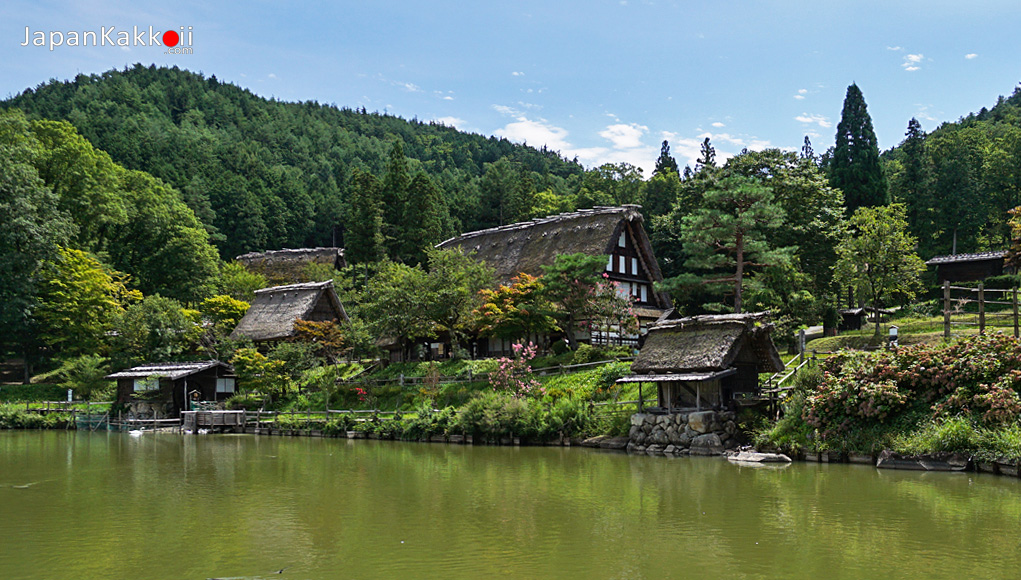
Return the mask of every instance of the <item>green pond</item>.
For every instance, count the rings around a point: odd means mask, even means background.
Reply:
[[[331,439],[244,436],[0,431],[0,579],[414,578],[955,578],[1016,578],[1021,576],[1021,480],[990,475],[881,471],[867,466],[796,464],[783,468],[743,468],[719,458],[663,458],[560,447],[486,447]]]

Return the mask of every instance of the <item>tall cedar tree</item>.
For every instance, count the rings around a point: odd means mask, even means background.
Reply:
[[[801,151],[801,158],[816,161],[816,157],[810,139],[807,134],[804,138],[804,142]]]
[[[925,133],[917,119],[913,118],[908,123],[906,137],[901,147],[904,154],[903,169],[898,189],[900,199],[896,200],[905,205],[907,220],[910,230],[920,238],[921,246],[927,249],[933,234],[933,200],[928,182],[929,174],[925,148]]]
[[[840,189],[844,192],[846,210],[849,216],[859,207],[884,205],[888,202],[887,185],[880,166],[877,140],[864,98],[856,83],[848,87],[839,124],[837,129],[835,148],[830,164],[830,182],[833,187]]]
[[[680,176],[678,164],[670,152],[670,147],[668,141],[664,140],[661,146],[661,152],[659,157],[656,162],[652,175],[654,177],[660,175],[670,174],[678,177]]]
[[[346,225],[345,246],[345,257],[351,264],[365,264],[377,262],[385,256],[385,249],[383,233],[383,208],[380,196],[381,184],[371,173],[356,168],[352,171],[350,192],[351,218]]]
[[[706,137],[701,146],[699,158],[696,161],[695,171],[698,172],[707,167],[715,168],[716,166],[715,157],[716,153],[710,142],[710,138]]]
[[[418,173],[408,187],[409,196],[405,211],[407,218],[404,235],[399,244],[401,260],[410,265],[426,263],[426,250],[442,240],[444,220],[446,208],[442,194],[426,173]]]
[[[774,202],[772,190],[750,177],[732,176],[720,180],[717,186],[707,191],[699,209],[683,219],[681,236],[685,252],[690,256],[686,263],[686,267],[714,271],[702,279],[702,284],[732,283],[735,313],[742,313],[742,292],[744,280],[751,267],[760,267],[784,261],[788,252],[784,249],[772,248],[769,242],[770,232],[782,224],[785,214],[781,207]],[[734,273],[721,276],[722,270]]]
[[[403,146],[400,140],[396,140],[392,146],[389,157],[387,172],[384,178],[381,197],[383,205],[383,232],[388,255],[391,259],[400,261],[403,241],[406,235],[407,219],[406,213],[411,179],[409,174]]]

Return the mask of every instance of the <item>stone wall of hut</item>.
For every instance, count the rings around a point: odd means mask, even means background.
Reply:
[[[729,411],[714,411],[710,410],[665,414],[638,413],[632,416],[627,451],[637,453],[684,455],[721,455],[725,450],[737,448],[741,443],[734,413]]]

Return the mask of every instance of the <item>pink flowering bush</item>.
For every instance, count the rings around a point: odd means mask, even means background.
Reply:
[[[1021,342],[1009,336],[998,334],[964,338],[951,344],[917,345],[891,351],[839,353],[823,362],[823,376],[819,385],[807,394],[801,416],[807,424],[817,430],[822,439],[835,438],[851,430],[894,421],[908,412],[925,413],[932,419],[967,417],[983,425],[990,427],[1016,423],[1021,413]]]
[[[540,382],[533,376],[530,361],[536,356],[537,348],[533,343],[529,342],[527,346],[517,343],[511,345],[514,353],[513,359],[505,357],[498,359],[498,367],[489,377],[495,391],[511,393],[513,396],[521,398],[528,396],[540,396],[546,393]]]

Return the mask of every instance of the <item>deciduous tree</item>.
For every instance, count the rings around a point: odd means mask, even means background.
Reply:
[[[908,232],[904,206],[899,203],[888,206],[868,207],[859,208],[850,219],[848,231],[837,247],[838,260],[835,266],[835,281],[842,286],[851,288],[858,299],[875,308],[897,298],[911,299],[921,286],[920,275],[925,269],[925,264],[915,252],[917,241]],[[876,316],[875,337],[880,334],[879,317]]]

